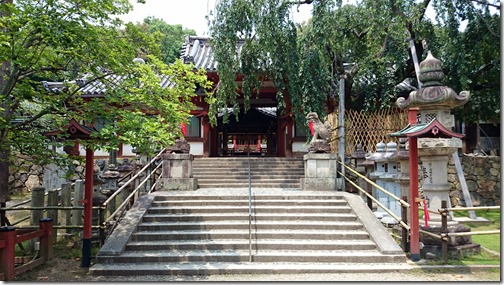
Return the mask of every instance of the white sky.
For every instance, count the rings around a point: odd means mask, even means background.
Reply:
[[[214,10],[216,0],[146,0],[146,4],[140,4],[135,0],[129,0],[134,6],[133,11],[126,15],[119,17],[126,22],[141,22],[148,16],[154,16],[162,19],[170,25],[181,24],[185,28],[191,29],[195,30],[198,36],[209,36],[208,25],[205,16],[212,10]],[[311,15],[311,5],[300,5],[298,13],[296,8],[292,8],[294,12],[293,17],[295,22],[301,22],[308,19]]]
[[[208,36],[209,34],[207,21],[205,17],[211,11],[215,9],[215,4],[217,0],[146,0],[146,4],[140,4],[135,0],[129,0],[134,6],[133,11],[126,15],[119,17],[126,22],[142,22],[145,17],[152,16],[162,19],[169,24],[180,24],[185,28],[191,29],[195,30],[198,36]],[[311,16],[312,5],[305,5],[300,5],[298,13],[296,6],[291,7],[294,22],[300,22],[308,20]],[[434,13],[431,4],[427,10],[427,15],[433,18]],[[355,3],[355,0],[345,0],[344,3]],[[462,31],[465,27],[465,22],[460,26]]]

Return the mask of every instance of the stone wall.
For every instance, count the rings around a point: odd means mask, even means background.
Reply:
[[[73,182],[78,179],[84,179],[85,175],[85,162],[76,160],[73,163],[73,175],[66,180],[63,176],[65,171],[58,170],[58,167],[52,165],[45,167],[38,165],[34,165],[33,160],[25,156],[17,156],[10,165],[9,172],[9,190],[11,194],[19,193],[29,191],[35,187],[44,187],[54,189],[59,188],[62,182],[69,181]],[[121,170],[127,171],[131,170],[131,159],[125,158],[120,158],[117,167]],[[95,166],[95,171],[102,171],[107,166],[106,160],[100,159],[94,160]]]
[[[42,186],[44,171],[43,167],[38,165],[34,165],[32,160],[29,157],[19,156],[11,162],[9,169],[9,185],[10,193],[16,193],[24,191],[30,190],[34,187]]]
[[[472,200],[474,206],[491,206],[500,205],[501,197],[501,165],[499,156],[476,156],[471,154],[469,155],[464,155],[460,158],[466,181]],[[452,206],[465,206],[464,196],[463,195],[461,186],[459,182],[454,163],[451,157],[448,167],[448,180],[451,185],[450,195]]]

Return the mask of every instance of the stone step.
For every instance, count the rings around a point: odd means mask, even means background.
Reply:
[[[243,157],[228,157],[224,158],[220,157],[212,157],[214,158],[208,157],[210,158],[195,158],[192,162],[196,164],[201,163],[234,163],[241,162],[243,163],[248,161],[253,162],[281,163],[303,163],[304,159],[300,157],[249,157],[251,158]]]
[[[248,213],[221,213],[195,214],[184,213],[180,214],[148,214],[144,215],[142,221],[145,222],[163,222],[178,221],[182,222],[197,221],[234,220],[248,220]],[[285,220],[290,221],[294,220],[313,221],[325,221],[329,220],[334,221],[356,221],[358,217],[354,214],[350,214],[342,213],[344,214],[312,213],[280,213],[274,214],[253,214],[252,219],[255,221],[276,221]]]
[[[147,214],[165,214],[188,213],[231,213],[235,212],[248,213],[248,206],[220,206],[194,206],[160,207],[152,207],[147,210]],[[317,207],[307,206],[260,206],[254,206],[254,213],[262,214],[263,213],[351,213],[351,207],[347,206],[321,206]]]
[[[271,184],[272,185],[292,185],[296,184],[299,185],[300,181],[299,179],[285,179],[280,178],[276,179],[258,179],[250,181],[251,186]],[[210,184],[215,184],[226,185],[246,183],[248,188],[248,179],[221,179],[217,178],[207,179],[198,179],[198,185],[203,184],[209,185]]]
[[[180,200],[184,201],[189,200],[218,200],[222,201],[229,200],[244,200],[248,201],[248,189],[240,189],[231,194],[225,191],[221,191],[220,189],[215,189],[214,194],[204,195],[187,194],[187,191],[173,191],[162,193],[165,195],[156,196],[154,202],[163,201],[171,201]],[[306,193],[303,191],[299,191],[293,192],[288,195],[269,194],[257,193],[253,190],[252,192],[252,196],[255,201],[280,200],[286,201],[291,200],[311,200],[309,199],[338,201],[342,202],[346,205],[347,204],[346,200],[329,192],[317,192],[316,194]],[[279,191],[276,189],[272,189],[272,191]],[[220,192],[222,192],[226,195],[221,195]],[[269,191],[267,190],[263,190],[260,192]]]
[[[343,200],[328,200],[316,199],[283,200],[279,199],[279,200],[274,199],[266,200],[258,200],[253,198],[250,203],[255,206],[263,205],[267,205],[298,206],[345,206],[347,203]],[[230,205],[239,206],[248,205],[249,202],[247,197],[247,199],[209,200],[186,200],[164,201],[153,201],[150,207],[164,207],[173,206],[188,205],[192,206],[215,205]]]
[[[94,275],[111,276],[154,275],[207,275],[230,274],[295,274],[348,273],[377,273],[398,272],[410,270],[412,266],[405,262],[397,263],[349,263],[345,262],[337,263],[333,262],[329,263],[304,263],[291,261],[277,264],[256,262],[251,263],[247,262],[243,263],[215,262],[210,263],[204,262],[178,263],[174,264],[152,263],[137,263],[133,266],[129,264],[95,264],[89,270],[90,274]]]
[[[371,240],[309,240],[288,239],[288,240],[273,239],[252,240],[251,246],[254,251],[273,250],[363,250],[373,250],[377,248]],[[129,242],[126,246],[126,251],[138,251],[175,250],[249,250],[249,239],[213,239],[211,240],[185,240],[169,241],[165,240],[157,241],[147,241]]]
[[[334,250],[330,251],[324,250],[270,250],[266,251],[252,251],[252,262],[290,262],[295,259],[298,262],[318,262],[322,263],[333,262],[367,263],[386,262],[397,262],[404,261],[405,256],[389,255],[384,255],[375,250]],[[216,250],[210,251],[186,250],[156,250],[154,251],[125,251],[121,256],[96,257],[97,262],[105,261],[109,263],[144,263],[148,262],[157,263],[201,262],[227,262],[231,263],[238,262],[247,262],[249,259],[249,250]]]
[[[207,239],[249,239],[249,231],[248,230],[194,230],[172,231],[140,232],[136,232],[131,236],[131,241],[145,241],[168,240],[184,240]],[[358,240],[369,239],[369,234],[362,229],[357,230],[336,231],[328,230],[313,230],[309,231],[303,230],[281,230],[283,231],[268,230],[252,231],[252,238],[257,239],[295,239],[330,240]]]
[[[255,230],[271,229],[272,230],[299,230],[303,229],[308,231],[313,230],[318,230],[329,229],[337,231],[342,230],[355,230],[363,228],[361,223],[349,221],[341,222],[313,221],[257,221],[252,224],[252,228]],[[208,221],[186,222],[143,222],[137,227],[139,231],[159,231],[182,230],[191,230],[236,229],[248,229],[249,225],[248,221],[231,221],[226,220],[222,221]]]
[[[299,182],[295,183],[267,183],[255,182],[257,183],[252,183],[251,187],[256,188],[281,188],[294,189],[298,189],[300,188],[300,184]],[[198,181],[198,187],[201,188],[247,188],[248,186],[248,182],[246,183],[202,183]]]
[[[300,178],[304,177],[304,173],[295,174],[291,173],[282,173],[276,174],[268,172],[264,174],[259,174],[255,173],[250,176],[252,180],[263,179],[287,179],[291,180],[294,179],[299,181]],[[221,176],[223,175],[220,171],[215,173],[201,173],[193,174],[193,176],[199,180],[206,179],[216,179],[217,175]],[[226,173],[226,179],[233,179],[244,180],[248,179],[248,173]]]

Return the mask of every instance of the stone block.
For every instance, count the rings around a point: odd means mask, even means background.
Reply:
[[[303,190],[316,191],[333,191],[339,189],[337,188],[341,188],[340,183],[337,183],[337,179],[335,178],[301,178],[301,189]]]
[[[198,186],[198,183],[196,178],[161,178],[161,190],[166,190],[164,191],[173,190],[196,190]]]

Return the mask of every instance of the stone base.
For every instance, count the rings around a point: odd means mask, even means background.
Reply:
[[[323,140],[316,140],[316,141],[310,144],[308,150],[311,153],[330,153],[331,151],[331,149],[330,144]]]
[[[448,236],[448,246],[459,246],[469,244],[473,243],[472,242],[471,236]],[[425,245],[441,245],[442,241],[426,234],[420,233],[419,240]],[[448,225],[448,232],[451,233],[470,232],[471,230],[463,225],[458,224],[456,225]],[[429,226],[429,228],[422,227],[421,225],[420,229],[433,233],[440,236],[441,231],[441,227],[435,226]]]
[[[456,246],[448,246],[448,259],[462,259],[467,256],[476,255],[480,254],[481,250],[480,245],[471,243],[471,244],[462,245]],[[441,245],[424,245],[424,247],[420,250],[420,254],[421,258],[425,258],[429,252],[429,256],[433,256],[436,259],[442,259]],[[433,257],[428,257],[431,258]]]
[[[177,139],[175,142],[175,144],[166,148],[165,151],[169,153],[189,153],[190,151],[190,144],[185,140]]]
[[[303,190],[316,191],[335,191],[333,190],[341,189],[341,179],[339,178],[300,178],[301,189]]]
[[[197,189],[198,185],[197,178],[160,178],[161,180],[161,191],[176,190],[188,190],[192,191]]]

